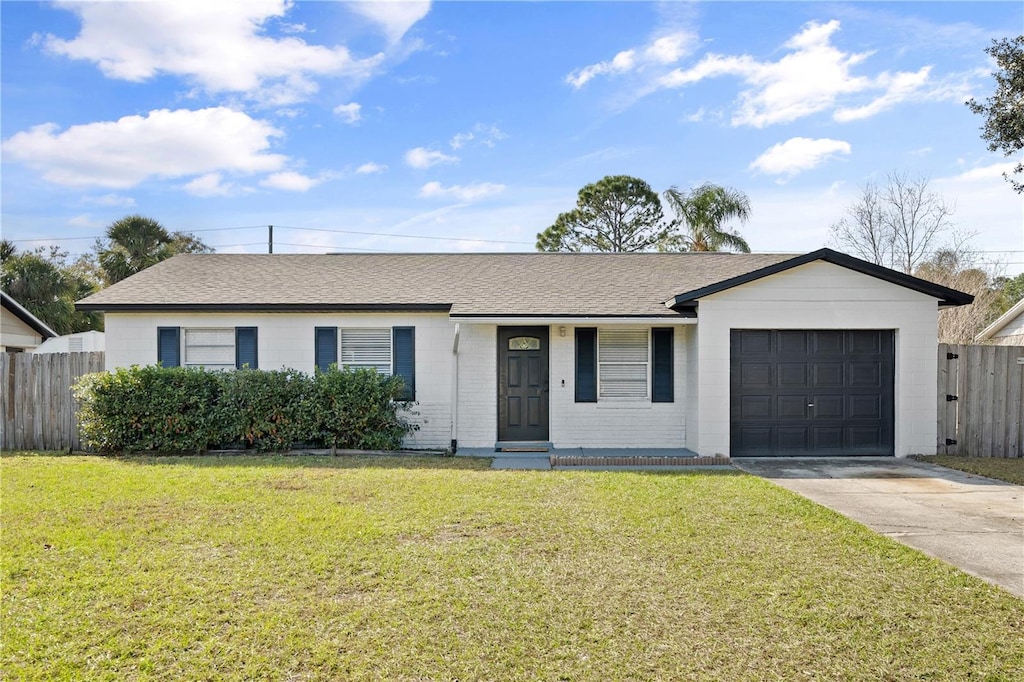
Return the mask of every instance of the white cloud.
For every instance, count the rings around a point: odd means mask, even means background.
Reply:
[[[851,154],[851,145],[844,141],[825,138],[817,139],[794,137],[784,142],[776,144],[762,154],[750,164],[749,168],[773,175],[785,175],[790,177],[815,167],[838,154]]]
[[[619,52],[612,59],[596,63],[573,71],[564,80],[575,89],[579,89],[598,76],[622,74],[642,69],[651,65],[666,65],[675,63],[691,52],[696,44],[696,35],[688,31],[679,31],[657,38],[643,46]]]
[[[405,163],[411,167],[419,169],[426,169],[438,164],[449,163],[454,163],[458,161],[458,157],[447,155],[440,151],[436,150],[429,150],[423,147],[417,147],[406,152],[404,157]]]
[[[101,223],[94,219],[89,214],[80,214],[80,215],[72,217],[67,220],[67,224],[72,227],[84,228],[95,227],[99,226]]]
[[[425,184],[421,189],[419,195],[424,198],[454,198],[464,202],[476,201],[499,194],[505,190],[505,185],[493,183],[481,183],[466,185],[455,185],[448,187],[443,187],[440,182],[433,181]]]
[[[739,105],[732,117],[733,126],[746,125],[759,128],[769,125],[788,122],[816,113],[835,108],[838,100],[870,91],[883,90],[882,95],[866,105],[839,108],[834,115],[837,121],[844,122],[873,116],[918,93],[929,81],[930,67],[924,67],[916,72],[882,73],[875,77],[855,75],[852,70],[871,56],[871,52],[847,53],[832,45],[831,36],[840,29],[840,21],[833,20],[826,23],[809,22],[784,45],[791,51],[776,61],[759,61],[748,55],[736,56],[709,54],[688,69],[676,69],[661,78],[653,89],[685,87],[710,77],[733,76],[740,78],[747,87],[739,93]]]
[[[117,120],[73,126],[61,132],[56,124],[46,123],[15,134],[3,142],[2,149],[8,157],[40,172],[46,180],[60,185],[104,187],[118,189],[130,188],[152,178],[178,178],[220,171],[247,173],[270,172],[280,169],[287,160],[286,156],[268,152],[273,138],[281,136],[282,132],[265,121],[252,119],[244,113],[223,107],[196,110],[154,110],[143,116],[127,116]]]
[[[984,166],[976,167],[945,180],[948,181],[967,182],[985,180],[1003,179],[1004,173],[1011,173],[1016,165],[1016,162],[1002,162]]]
[[[410,28],[429,13],[431,6],[430,1],[392,0],[358,0],[348,5],[351,10],[365,17],[381,27],[384,33],[392,43],[398,42]]]
[[[384,59],[383,53],[362,59],[354,57],[345,46],[311,45],[295,35],[278,38],[266,35],[268,23],[281,20],[293,6],[289,0],[248,0],[244,2],[190,2],[60,3],[64,8],[78,15],[82,23],[80,33],[70,40],[52,35],[43,36],[44,47],[51,53],[92,62],[108,77],[140,83],[163,74],[183,77],[209,93],[240,93],[264,103],[284,105],[306,99],[318,90],[316,77],[345,77],[360,81],[368,78]]]
[[[332,176],[329,174],[322,174],[316,177],[310,177],[294,171],[282,171],[271,175],[260,182],[260,186],[273,189],[303,193],[320,184]]]
[[[355,124],[361,120],[361,105],[353,102],[354,103],[342,104],[338,105],[333,109],[333,113],[339,116],[348,124]]]
[[[878,76],[875,83],[886,86],[885,93],[868,104],[858,107],[846,107],[837,109],[834,114],[834,119],[839,122],[846,122],[868,118],[889,109],[921,92],[923,86],[928,83],[931,67],[927,66],[916,72],[902,72],[891,76],[886,72]]]
[[[386,165],[380,164],[373,162],[367,162],[358,167],[355,172],[358,174],[377,174],[382,173],[387,170],[388,166]]]
[[[84,197],[82,202],[102,206],[130,207],[135,205],[135,198],[123,196],[115,193],[105,194],[105,195],[89,197]]]
[[[225,197],[237,194],[240,190],[238,186],[233,183],[224,183],[222,174],[214,172],[202,175],[187,183],[182,187],[186,192],[194,196],[206,198],[213,197]]]
[[[485,125],[477,122],[469,131],[458,133],[448,142],[452,149],[457,150],[462,148],[472,141],[478,145],[493,148],[497,142],[504,139],[508,136],[495,125]]]

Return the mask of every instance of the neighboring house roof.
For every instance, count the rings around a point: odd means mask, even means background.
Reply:
[[[668,308],[681,292],[702,292],[731,281],[730,287],[813,260],[827,260],[931,295],[950,305],[970,301],[970,296],[824,249],[815,257],[780,254],[685,253],[666,254],[524,253],[492,254],[367,254],[301,255],[179,254],[78,302],[80,310],[127,311],[218,311],[241,310],[291,311],[342,310],[442,310],[459,317],[516,316],[616,317],[629,316],[693,317],[692,310]]]
[[[1019,301],[987,327],[978,334],[975,340],[980,342],[990,340],[1014,320],[1020,316],[1024,316],[1024,299]]]
[[[44,340],[49,338],[56,337],[57,333],[42,321],[25,308],[6,292],[0,291],[0,302],[2,306],[35,331],[41,335]]]

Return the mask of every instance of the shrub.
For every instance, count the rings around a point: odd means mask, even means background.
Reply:
[[[371,369],[337,369],[333,365],[329,371],[316,373],[312,381],[312,387],[304,406],[305,420],[309,427],[310,436],[320,444],[330,447],[357,449],[375,449],[386,450],[399,448],[404,436],[419,428],[398,414],[409,408],[409,403],[400,401],[404,385],[400,376],[382,377]]]
[[[358,449],[398,449],[404,436],[418,428],[399,413],[408,411],[411,404],[400,400],[403,384],[400,377],[384,377],[369,369],[318,372],[313,378],[295,370],[243,370],[227,372],[175,367],[134,367],[83,376],[73,389],[80,404],[79,421],[85,445],[104,452],[129,451],[195,452],[207,449],[212,445],[239,443],[262,451],[288,449],[298,442],[322,446]]]
[[[244,369],[233,372],[220,373],[222,392],[219,409],[225,442],[242,442],[261,451],[289,449],[296,441],[305,439],[300,419],[302,404],[311,383],[307,375],[292,369],[268,371]]]
[[[200,451],[219,441],[222,430],[214,407],[218,404],[221,391],[220,382],[216,374],[193,368],[166,368],[154,366],[134,367],[86,375],[74,387],[75,397],[80,401],[79,422],[84,442],[91,447],[104,451]]]

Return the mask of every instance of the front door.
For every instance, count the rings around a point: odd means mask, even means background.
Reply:
[[[548,416],[548,351],[549,331],[548,327],[498,327],[498,441],[547,441],[549,437]]]

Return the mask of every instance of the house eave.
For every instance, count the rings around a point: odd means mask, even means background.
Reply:
[[[565,314],[551,315],[528,315],[452,314],[449,318],[455,322],[475,324],[522,325],[538,326],[557,325],[572,325],[577,326],[590,324],[611,325],[691,325],[697,323],[696,315],[683,314],[667,315],[597,315],[591,314],[569,315]]]
[[[283,303],[183,304],[178,303],[140,304],[109,304],[80,302],[75,305],[78,310],[92,312],[122,313],[139,312],[263,312],[278,313],[301,312],[448,312],[451,308],[450,304],[393,303],[345,304],[313,303],[304,304]]]
[[[25,308],[12,297],[5,292],[0,291],[0,297],[3,307],[7,308],[13,315],[28,326],[34,331],[40,334],[44,340],[58,336],[58,334],[41,320]]]

